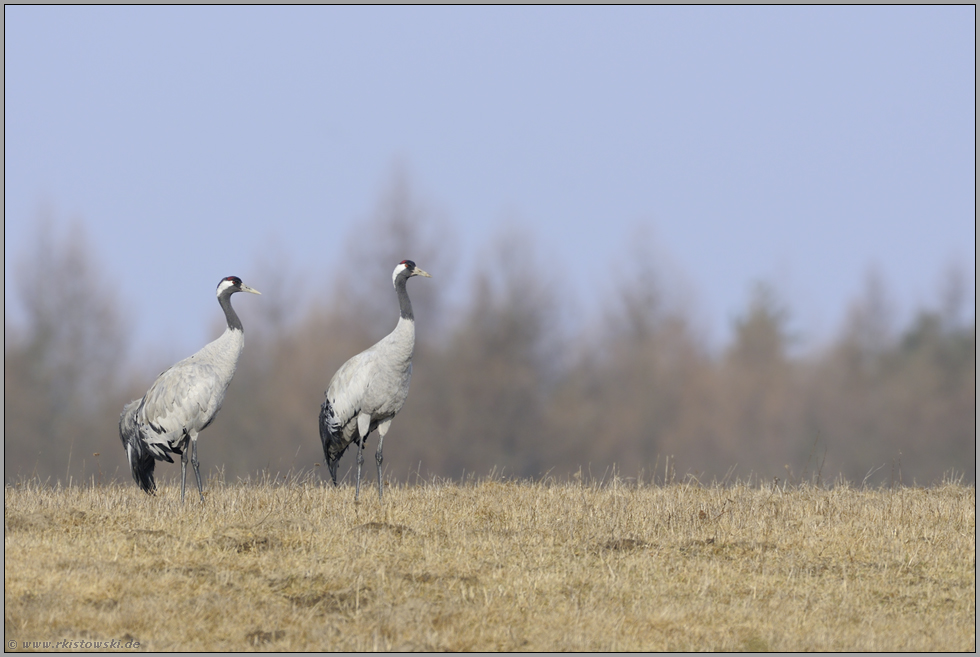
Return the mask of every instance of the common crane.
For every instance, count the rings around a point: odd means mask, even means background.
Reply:
[[[211,423],[220,409],[244,345],[243,326],[230,301],[231,295],[237,292],[261,293],[245,285],[237,276],[229,276],[219,282],[216,293],[218,301],[225,314],[227,327],[223,334],[191,356],[178,362],[159,376],[142,398],[128,403],[120,416],[119,430],[134,480],[146,493],[152,493],[156,487],[153,474],[156,460],[174,462],[170,454],[181,454],[181,502],[185,495],[188,449],[202,502],[204,497],[197,453],[198,434]]]
[[[333,376],[326,391],[319,418],[319,430],[325,457],[334,485],[338,485],[336,474],[339,460],[352,441],[357,445],[357,470],[355,502],[359,497],[363,452],[369,433],[378,429],[379,442],[376,454],[379,499],[383,499],[382,484],[382,452],[383,440],[395,415],[400,411],[406,400],[410,383],[415,337],[414,318],[411,303],[406,290],[407,280],[414,276],[432,277],[410,260],[404,260],[395,267],[392,277],[400,308],[400,317],[393,331],[373,346],[349,359]]]

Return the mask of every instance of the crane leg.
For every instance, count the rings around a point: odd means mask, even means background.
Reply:
[[[199,469],[199,462],[197,454],[197,440],[191,440],[192,446],[191,464],[193,465],[200,496],[202,502],[204,502],[202,480]]]
[[[376,460],[378,472],[378,482],[379,500],[383,499],[382,467],[383,457],[382,449],[383,447],[383,441],[390,425],[390,420],[378,425],[379,443],[376,455]]]
[[[366,441],[371,429],[371,418],[369,414],[361,413],[357,419],[357,434],[358,438],[357,443],[358,448],[357,453],[357,475],[356,482],[355,503],[359,498],[359,494],[362,466],[364,459],[363,450],[366,445]]]
[[[376,453],[376,460],[378,472],[378,481],[379,501],[383,498],[382,470],[382,464],[383,460],[382,451],[381,445],[379,440],[379,447]]]
[[[185,502],[184,501],[186,484],[186,470],[188,458],[188,451],[186,447],[182,450],[181,457],[181,503]]]
[[[357,502],[359,498],[359,492],[361,477],[362,465],[364,461],[363,450],[365,441],[361,438],[357,443],[357,451],[356,455],[357,469],[356,481],[355,502]]]

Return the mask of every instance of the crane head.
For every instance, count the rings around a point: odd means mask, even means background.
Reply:
[[[246,292],[256,294],[262,294],[257,290],[251,288],[244,284],[240,278],[236,276],[228,276],[220,281],[216,293],[219,298],[224,294],[231,294],[237,292]]]
[[[406,275],[406,277],[419,276],[427,277],[431,278],[431,275],[417,267],[414,261],[410,260],[403,260],[395,267],[392,278],[393,282],[396,286],[399,275]]]

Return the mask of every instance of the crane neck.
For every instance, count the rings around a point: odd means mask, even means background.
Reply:
[[[235,330],[243,332],[243,326],[237,314],[233,308],[230,299],[232,294],[228,294],[224,294],[218,297],[219,303],[225,314],[229,331],[230,330]]]
[[[414,322],[414,317],[411,302],[407,293],[406,285],[408,278],[407,276],[403,278],[399,277],[395,286],[398,297],[400,309],[400,317],[405,320]]]

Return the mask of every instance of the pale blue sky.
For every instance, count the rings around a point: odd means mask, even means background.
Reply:
[[[904,320],[914,308],[934,301],[945,268],[957,262],[969,277],[969,316],[975,314],[975,9],[971,7],[560,7],[337,7],[17,7],[5,7],[5,312],[16,318],[11,277],[14,257],[25,249],[40,207],[83,221],[104,271],[117,284],[140,342],[191,351],[210,338],[219,312],[212,293],[220,277],[234,273],[261,290],[254,273],[257,256],[273,237],[295,267],[326,278],[358,221],[369,215],[396,161],[405,163],[418,194],[442,210],[455,225],[462,263],[475,263],[502,224],[526,223],[535,237],[543,270],[561,272],[585,314],[596,310],[639,226],[651,238],[650,258],[667,258],[691,285],[697,312],[713,341],[723,343],[755,280],[772,280],[791,305],[797,329],[813,342],[833,335],[870,266],[878,268]]]

